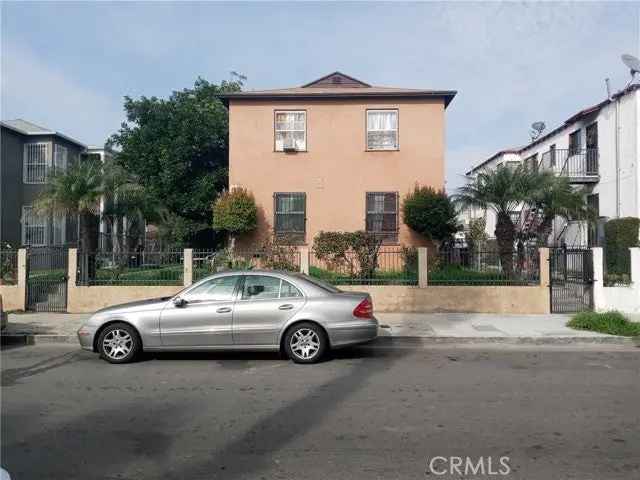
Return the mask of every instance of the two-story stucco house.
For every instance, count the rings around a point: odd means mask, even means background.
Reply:
[[[75,218],[55,217],[36,214],[32,207],[33,202],[43,189],[51,172],[55,169],[64,169],[72,163],[78,160],[86,148],[84,144],[62,133],[37,125],[25,120],[17,119],[0,122],[0,141],[1,145],[0,164],[0,241],[13,245],[42,246],[74,244],[77,240],[77,224]]]
[[[365,230],[382,235],[388,244],[418,245],[425,241],[402,223],[400,208],[402,197],[414,188],[416,183],[440,189],[444,188],[445,110],[455,95],[455,91],[375,87],[337,71],[300,87],[226,94],[223,98],[229,108],[229,188],[244,187],[253,193],[260,210],[258,231],[244,243],[254,243],[273,232],[295,238],[301,243],[310,245],[319,231],[348,231]]]

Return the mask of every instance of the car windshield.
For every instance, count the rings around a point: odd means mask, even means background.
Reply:
[[[305,274],[297,274],[297,276],[314,285],[328,292],[333,293],[338,293],[343,292],[334,286],[327,283],[323,281]]]

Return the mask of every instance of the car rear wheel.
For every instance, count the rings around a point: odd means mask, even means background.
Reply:
[[[141,350],[141,343],[137,331],[132,327],[125,323],[115,323],[106,327],[101,333],[98,340],[98,347],[101,358],[111,363],[118,364],[132,362]]]
[[[310,322],[304,322],[295,325],[288,330],[285,337],[285,350],[289,358],[296,363],[303,363],[307,364],[319,362],[326,352],[328,345],[328,340],[322,328],[315,324]]]

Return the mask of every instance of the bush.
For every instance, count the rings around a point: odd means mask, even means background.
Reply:
[[[486,230],[486,222],[485,218],[482,217],[474,219],[471,219],[469,223],[469,229],[467,237],[467,241],[469,249],[472,250],[482,251],[486,244],[488,237]]]
[[[403,245],[402,250],[403,266],[403,270],[408,278],[418,278],[418,252],[417,248],[413,247],[404,247]]]
[[[631,322],[623,315],[619,312],[615,311],[610,311],[604,313],[588,312],[584,312],[574,315],[567,325],[572,328],[592,331],[614,335],[627,336],[640,336],[640,323]]]
[[[636,247],[640,245],[639,237],[640,227],[640,219],[632,217],[621,218],[609,220],[605,225],[605,253],[607,274],[624,276],[630,274],[630,262],[628,249],[632,247]]]
[[[459,228],[457,221],[456,209],[452,201],[443,190],[438,191],[428,186],[421,187],[416,185],[414,191],[406,195],[403,201],[403,222],[413,230],[429,239],[441,242],[450,239]]]
[[[324,262],[329,268],[340,270],[344,268],[348,269],[350,277],[356,275],[361,278],[372,278],[378,265],[378,254],[383,240],[380,236],[363,231],[355,232],[320,232],[314,239],[313,250],[316,258]]]
[[[238,234],[247,233],[255,229],[257,225],[257,209],[254,198],[252,193],[243,188],[236,188],[231,191],[225,191],[215,201],[213,207],[213,229],[226,231],[233,235]]]

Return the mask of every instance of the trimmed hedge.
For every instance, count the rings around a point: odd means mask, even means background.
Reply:
[[[628,261],[628,248],[640,246],[640,219],[633,217],[625,217],[623,218],[609,220],[604,226],[605,234],[605,253],[607,273],[617,275],[627,274],[630,267]]]

